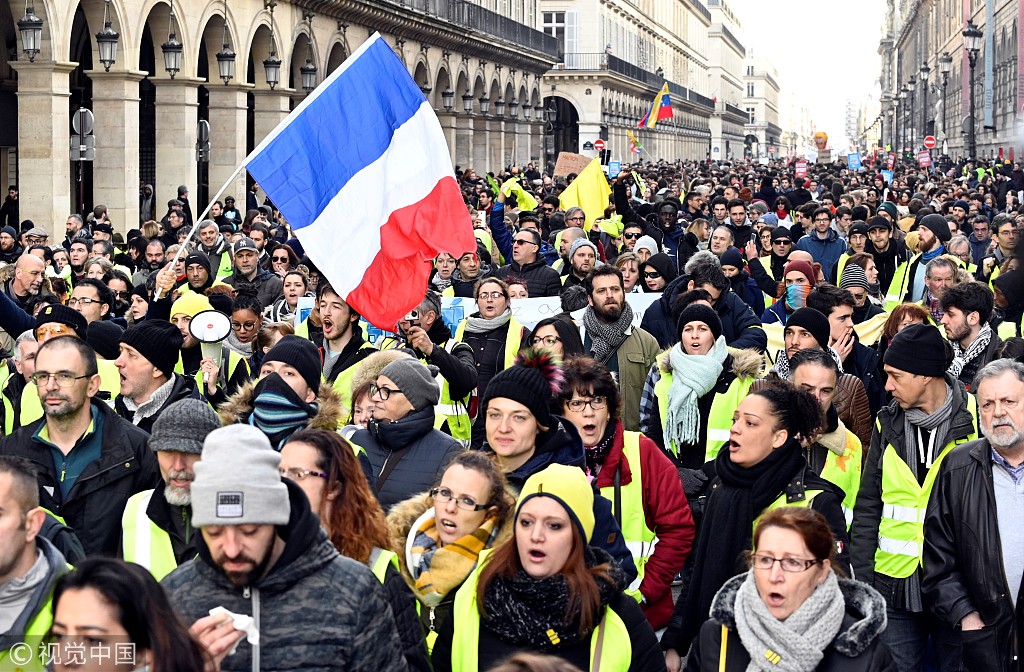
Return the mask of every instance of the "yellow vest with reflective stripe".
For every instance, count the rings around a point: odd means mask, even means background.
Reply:
[[[523,332],[523,325],[517,321],[513,316],[508,321],[508,327],[505,341],[504,358],[502,369],[496,369],[495,373],[510,368],[514,363],[516,357],[520,349]],[[468,320],[463,318],[457,326],[454,337],[457,341],[464,342],[464,337]]]
[[[215,281],[221,280],[229,276],[233,273],[233,261],[230,253],[226,249],[221,255],[219,265],[216,272]]]
[[[384,582],[387,569],[389,565],[394,567],[396,571],[400,571],[399,563],[397,554],[389,550],[382,549],[375,547],[371,553],[369,564],[372,572],[382,585]]]
[[[708,416],[706,433],[705,462],[714,460],[723,443],[730,441],[730,432],[733,421],[733,415],[739,404],[747,395],[754,379],[737,376],[730,384],[725,393],[716,393]],[[661,379],[655,384],[655,393],[662,423],[667,416],[669,392],[673,377],[671,372],[662,372]],[[678,446],[673,442],[665,447],[678,457]]]
[[[341,397],[345,401],[350,401],[352,393],[352,380],[359,366],[365,360],[361,359],[344,370],[343,369],[331,384],[333,388]],[[338,424],[339,428],[345,425],[349,419],[347,407],[339,418]],[[375,351],[376,347],[372,343],[364,342],[357,351],[368,350]]]
[[[623,538],[633,557],[637,570],[637,577],[624,591],[639,601],[643,598],[639,590],[644,576],[644,568],[653,553],[658,540],[655,533],[647,525],[643,502],[643,487],[640,450],[640,432],[624,431],[623,457],[629,466],[631,475],[630,483],[619,487],[619,498],[616,498],[614,486],[601,488],[601,494],[614,504],[620,498],[622,511],[614,511],[615,518],[620,522]]]
[[[840,456],[830,450],[825,449],[827,453],[825,464],[820,475],[824,479],[843,489],[845,497],[841,505],[848,531],[852,522],[853,511],[861,481],[863,449],[861,442],[857,436],[847,429],[844,454]]]
[[[490,548],[480,554],[480,562],[456,593],[452,618],[455,625],[451,647],[453,672],[477,672],[479,668],[480,613],[477,602],[477,589],[480,572],[491,554]],[[610,607],[604,607],[601,627],[595,628],[590,637],[590,659],[589,670],[600,672],[622,672],[629,669],[632,658],[632,646],[627,628],[621,618]],[[603,627],[604,632],[599,666],[594,666],[597,644]],[[548,632],[554,643],[558,642],[558,633]]]
[[[885,312],[892,312],[893,309],[902,302],[909,289],[909,276],[908,269],[915,261],[921,257],[921,253],[917,253],[908,260],[903,262],[898,265],[889,286],[885,292],[884,301],[884,306]]]
[[[1023,317],[1020,323],[1016,322],[1004,321],[999,324],[997,328],[997,333],[1000,339],[1004,341],[1010,338],[1021,336],[1024,332],[1024,319]]]
[[[842,278],[842,274],[845,269],[845,267],[849,261],[851,255],[844,252],[840,257],[837,262],[836,283],[837,287],[840,283]]]
[[[46,648],[45,640],[51,628],[53,619],[52,606],[52,585],[46,601],[28,623],[25,629],[24,636],[8,650],[0,651],[0,672],[44,672],[48,668],[43,664],[50,658],[50,649]],[[31,659],[27,662],[23,662],[28,655],[31,650]]]
[[[236,372],[240,365],[245,367],[245,371],[247,376],[251,374],[248,363],[245,358],[233,351],[229,350],[223,345],[222,356],[222,364],[216,385],[225,389],[228,381]],[[206,397],[206,384],[203,378],[203,372],[201,368],[194,375],[194,380],[197,388],[203,396],[204,400]],[[179,351],[179,356],[174,368],[174,372],[184,375],[182,358]]]
[[[147,568],[158,582],[178,567],[170,536],[147,516],[147,512],[154,490],[148,490],[133,495],[127,502],[122,518],[122,547],[124,560],[138,564]]]
[[[43,417],[43,410],[36,385],[29,381],[23,390],[21,398],[20,425],[23,427]],[[113,408],[113,401],[120,392],[120,373],[112,360],[97,359],[97,370],[101,380],[100,391],[106,392],[110,395],[108,404]]]
[[[887,442],[882,457],[881,499],[883,506],[875,555],[875,572],[895,578],[908,578],[922,565],[924,531],[923,523],[930,494],[942,462],[955,446],[977,438],[977,403],[973,395],[967,394],[968,410],[971,415],[974,429],[969,436],[946,445],[935,461],[921,484],[893,446]],[[880,422],[876,420],[876,431],[880,431]]]

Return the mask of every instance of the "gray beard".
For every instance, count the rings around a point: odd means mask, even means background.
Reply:
[[[175,506],[190,506],[191,500],[190,491],[179,488],[169,484],[165,486],[164,493],[165,498],[168,504]]]

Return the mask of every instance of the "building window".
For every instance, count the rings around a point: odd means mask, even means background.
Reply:
[[[756,124],[756,111],[754,107],[747,107],[746,109],[748,116],[748,124]]]
[[[754,89],[754,84],[750,83],[748,83],[746,87],[746,95],[748,98],[752,98],[755,96]]]
[[[564,60],[564,55],[568,53],[576,54],[577,50],[577,12],[558,11],[560,12],[543,12],[543,22],[542,29],[544,33],[557,38],[560,58]]]
[[[753,76],[754,74],[754,66],[750,65],[748,65],[746,69],[746,72],[747,76]]]

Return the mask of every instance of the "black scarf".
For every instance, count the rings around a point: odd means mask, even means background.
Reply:
[[[566,613],[569,597],[566,576],[561,573],[542,579],[532,579],[521,569],[514,577],[494,577],[484,596],[486,614],[481,622],[501,640],[514,646],[543,652],[580,642],[591,633],[580,634],[580,613]],[[608,563],[615,583],[597,580],[603,610],[622,589],[622,575],[614,559],[604,550],[587,546],[586,565],[591,567]],[[600,622],[600,612],[593,617],[594,624]]]
[[[761,462],[749,468],[741,467],[732,462],[730,450],[722,449],[715,459],[716,485],[708,499],[694,555],[693,581],[687,593],[682,625],[683,644],[681,650],[687,650],[689,644],[697,634],[702,623],[708,619],[711,604],[715,595],[728,579],[745,570],[740,560],[741,553],[751,548],[754,519],[785,491],[786,487],[805,463],[799,443],[791,438],[783,446],[775,450]]]
[[[617,423],[609,421],[603,436],[596,445],[591,447],[585,446],[585,456],[587,469],[590,474],[596,475],[598,468],[602,466],[612,447],[616,429]]]

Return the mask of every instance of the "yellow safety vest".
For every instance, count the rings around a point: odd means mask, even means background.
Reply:
[[[723,444],[729,441],[734,412],[740,403],[747,395],[754,379],[737,376],[730,384],[725,393],[715,394],[707,421],[705,457],[705,462],[714,460]],[[672,382],[672,372],[662,372],[662,376],[655,386],[655,393],[663,424],[668,410],[668,397]],[[674,442],[666,447],[678,458],[678,447]]]
[[[449,383],[439,372],[434,380],[442,387],[439,402],[435,407],[435,414],[434,429],[441,429],[447,422],[450,433],[453,438],[464,441],[469,441],[472,435],[472,419],[469,413],[469,406],[472,399],[477,393],[475,389],[463,399],[453,400],[450,395]],[[394,337],[387,337],[381,341],[380,350],[393,349],[402,345],[400,341]],[[442,347],[449,353],[461,342],[453,338],[449,338]]]
[[[158,582],[178,567],[169,534],[158,526],[148,517],[147,512],[154,490],[147,490],[129,497],[122,518],[122,547],[124,560],[138,564],[147,568]]]
[[[908,260],[903,262],[898,265],[889,286],[885,292],[884,301],[884,308],[886,313],[891,313],[894,308],[901,303],[909,290],[909,283],[910,281],[908,269],[923,255],[917,253]]]
[[[1018,337],[1024,334],[1024,318],[1022,318],[1021,322],[1009,322],[1005,320],[998,325],[997,329],[997,333],[1000,339],[1004,341],[1013,337]]]
[[[631,475],[631,483],[617,487],[605,487],[600,489],[603,496],[613,503],[613,513],[620,526],[624,540],[632,555],[637,569],[637,577],[624,591],[639,601],[643,598],[639,590],[644,576],[644,568],[653,553],[658,540],[655,533],[647,525],[643,502],[643,488],[641,462],[639,432],[624,431],[623,457],[629,466]],[[621,501],[621,511],[615,507]]]
[[[220,257],[220,262],[215,277],[215,281],[221,280],[229,276],[233,273],[233,261],[231,255],[226,248]]]
[[[922,565],[924,532],[923,523],[932,488],[937,477],[941,463],[955,446],[977,438],[977,403],[974,396],[968,394],[967,399],[974,429],[970,435],[946,445],[935,461],[921,484],[893,446],[887,442],[882,457],[881,499],[883,506],[875,555],[875,572],[895,578],[908,578]],[[880,421],[876,420],[876,431],[881,431]]]
[[[517,321],[514,317],[510,317],[508,324],[508,328],[505,341],[504,360],[503,365],[501,369],[496,369],[495,373],[510,368],[514,363],[516,357],[520,349],[523,331],[523,325]],[[464,342],[464,337],[468,319],[463,319],[457,325],[454,337],[457,341]]]
[[[32,382],[28,382],[23,390],[21,398],[20,421],[20,426],[23,427],[43,417],[43,410],[36,385]],[[100,390],[109,393],[109,404],[113,409],[113,401],[120,392],[120,373],[112,360],[97,359],[97,368],[101,381]]]
[[[840,256],[837,262],[836,283],[837,287],[840,283],[842,278],[842,274],[845,269],[845,267],[849,261],[851,255],[845,253]]]
[[[226,390],[227,382],[235,373],[240,365],[245,367],[245,372],[248,377],[251,373],[247,361],[239,354],[227,349],[226,346],[222,346],[222,362],[218,378],[217,385]],[[198,389],[205,399],[206,396],[206,385],[203,379],[203,372],[200,368],[194,375],[194,380]],[[177,373],[184,375],[181,353],[179,352],[178,360],[173,370]]]
[[[340,395],[343,400],[350,400],[352,393],[352,380],[359,366],[365,360],[361,359],[341,372],[333,382],[332,385],[335,391]],[[364,342],[358,350],[368,350],[375,351],[376,347],[372,343]],[[342,409],[345,411],[339,419],[339,428],[348,422],[347,409]]]
[[[52,585],[46,601],[28,623],[25,629],[24,636],[8,650],[0,651],[0,672],[45,672],[47,668],[45,664],[50,659],[50,650],[46,646],[46,638],[51,628],[53,619],[52,604]],[[26,662],[29,651],[31,651],[31,658]]]
[[[372,572],[382,585],[384,582],[387,569],[389,565],[395,568],[396,571],[400,571],[400,568],[397,554],[392,551],[375,547],[371,553],[369,564]]]
[[[479,665],[480,612],[477,603],[477,589],[480,571],[489,559],[490,549],[481,553],[479,563],[456,594],[452,618],[455,625],[451,647],[453,672],[477,672]],[[602,672],[621,672],[629,669],[632,658],[632,646],[627,628],[621,618],[610,608],[605,607],[601,623],[590,636],[590,663],[587,669]],[[597,642],[603,639],[599,665],[595,667],[595,655],[597,651]],[[557,633],[548,632],[553,642],[557,643]]]
[[[852,522],[853,511],[861,481],[863,449],[861,442],[857,436],[847,429],[844,454],[840,456],[827,449],[827,457],[820,476],[831,483],[843,489],[845,497],[841,505],[848,531]]]

